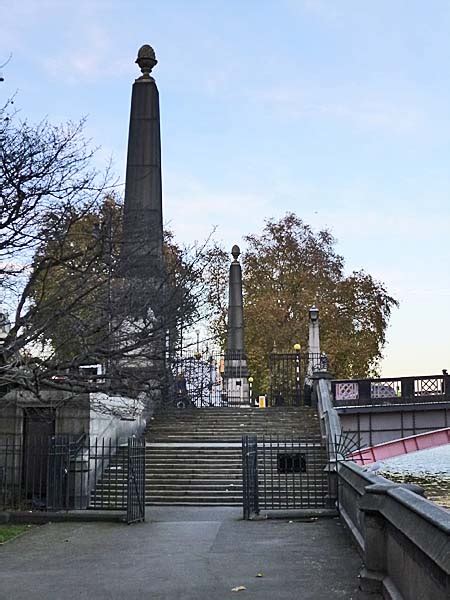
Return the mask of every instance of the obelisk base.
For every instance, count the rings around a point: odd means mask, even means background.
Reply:
[[[229,406],[237,406],[246,407],[250,406],[250,388],[248,380],[248,370],[246,358],[244,354],[239,352],[226,353],[224,363],[224,402]]]

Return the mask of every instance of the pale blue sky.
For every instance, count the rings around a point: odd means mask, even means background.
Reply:
[[[383,369],[385,375],[439,372],[450,365],[450,207],[450,2],[446,0],[286,0],[94,1],[0,1],[0,63],[12,52],[12,61],[3,69],[4,83],[0,84],[0,99],[17,92],[16,104],[24,116],[34,121],[47,116],[53,123],[88,116],[87,133],[100,148],[99,162],[112,155],[116,173],[123,182],[131,84],[138,73],[134,61],[138,47],[146,42],[154,46],[159,62],[154,72],[160,91],[162,121],[165,218],[181,241],[202,240],[216,224],[219,236],[226,244],[241,243],[243,234],[260,230],[264,219],[294,211],[314,227],[328,226],[338,239],[338,249],[346,258],[348,270],[363,268],[381,280],[402,303],[391,319]]]

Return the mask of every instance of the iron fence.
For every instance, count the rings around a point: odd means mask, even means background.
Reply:
[[[117,440],[84,436],[76,439],[71,436],[58,435],[49,437],[0,437],[0,510],[61,511],[91,509],[130,511],[128,515],[137,520],[136,515],[139,510],[143,519],[142,496],[145,490],[145,443],[140,440],[131,439],[124,442]]]
[[[450,402],[450,375],[445,374],[441,375],[391,378],[344,380],[336,380],[332,382],[333,403],[336,407],[408,404]]]
[[[250,405],[257,394],[252,393],[246,355],[239,351],[214,352],[204,349],[174,357],[171,363],[167,400],[167,405],[180,408],[195,407],[220,407]],[[273,406],[292,406],[311,405],[311,376],[314,371],[328,369],[328,358],[323,354],[294,352],[296,353],[271,353],[269,360],[270,381],[268,405]]]
[[[129,438],[128,443],[128,468],[127,491],[127,520],[128,524],[145,520],[145,458],[146,454],[145,449],[145,440],[141,440],[134,438]]]
[[[334,506],[335,496],[331,479],[327,449],[323,445],[320,438],[268,436],[243,436],[243,492],[244,518],[249,519],[252,513],[258,514],[260,509],[271,510],[310,509],[329,508]]]
[[[186,353],[173,359],[170,368],[170,382],[167,402],[169,406],[175,406],[179,408],[195,407],[200,408],[248,405],[250,401],[250,389],[248,379],[248,371],[246,355],[241,352],[214,352],[206,349],[201,351]]]
[[[311,377],[314,371],[328,369],[328,362],[327,358],[324,354],[314,353],[302,353],[298,352],[290,353],[278,353],[272,352],[269,358],[270,379],[269,402],[270,406],[299,406],[311,404]]]
[[[257,435],[243,435],[242,440],[242,454],[243,476],[243,515],[244,519],[250,519],[251,517],[259,514],[258,483],[258,456]]]

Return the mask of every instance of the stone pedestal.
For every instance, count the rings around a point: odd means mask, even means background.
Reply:
[[[228,406],[250,405],[250,388],[248,380],[248,371],[246,358],[243,352],[234,351],[225,353],[224,365],[224,388],[225,396],[224,400]]]

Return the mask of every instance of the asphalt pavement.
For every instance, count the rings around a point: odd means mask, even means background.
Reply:
[[[147,523],[131,525],[108,523],[50,523],[39,527],[0,548],[0,600],[226,600],[238,598],[245,600],[310,600],[355,599],[361,561],[338,518],[301,521],[278,520],[242,521],[240,509],[226,508],[153,507],[147,510]]]

